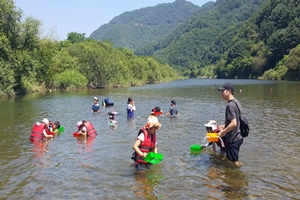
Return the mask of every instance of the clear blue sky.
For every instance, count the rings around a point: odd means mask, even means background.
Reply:
[[[95,30],[99,28],[102,25],[107,23],[115,17],[125,12],[134,10],[163,3],[171,3],[176,0],[99,0],[15,0],[15,5],[23,11],[23,16],[30,16],[41,21],[43,24],[42,29],[43,35],[48,34],[54,31],[54,35],[56,39],[62,40],[66,39],[68,33],[72,32],[85,33],[87,37]],[[187,0],[196,5],[200,6],[211,0]]]

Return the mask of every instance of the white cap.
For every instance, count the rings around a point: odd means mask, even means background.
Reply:
[[[42,122],[46,124],[50,123],[48,122],[50,121],[46,118],[43,118]]]
[[[211,127],[214,132],[217,128],[217,122],[213,120],[210,120],[207,124],[203,124],[207,127]]]
[[[80,122],[77,122],[76,127],[77,125],[77,130],[80,126],[81,124],[82,126],[82,121],[78,121]]]
[[[99,100],[95,95],[94,100],[98,101]]]

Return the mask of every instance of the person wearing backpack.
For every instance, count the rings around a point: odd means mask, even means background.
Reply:
[[[239,101],[233,96],[234,90],[234,88],[232,84],[228,82],[223,84],[222,87],[218,88],[218,91],[221,91],[222,99],[228,102],[225,113],[225,125],[221,126],[221,131],[218,133],[220,138],[226,135],[226,156],[229,160],[233,162],[239,167],[242,165],[239,161],[239,151],[241,146],[243,142],[243,138],[241,134],[240,125],[240,114],[242,110],[242,107]]]

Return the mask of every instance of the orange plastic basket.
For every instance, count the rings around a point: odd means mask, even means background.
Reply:
[[[217,142],[219,138],[218,137],[218,133],[207,133],[206,137],[209,142]]]

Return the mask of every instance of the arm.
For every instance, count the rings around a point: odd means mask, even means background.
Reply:
[[[232,118],[228,126],[227,126],[224,130],[223,127],[221,127],[221,131],[218,133],[219,137],[222,137],[227,133],[231,131],[237,126],[237,122],[235,118],[233,120]]]
[[[82,129],[78,131],[78,133],[84,136],[87,136],[87,132],[85,127],[86,126],[82,127]]]
[[[47,134],[45,129],[44,128],[43,133],[46,138],[53,138],[53,135],[49,135]]]
[[[143,153],[139,148],[140,144],[141,144],[141,140],[137,139],[134,144],[133,146],[133,150],[134,149],[136,153],[143,157],[146,157],[147,155],[147,153]]]
[[[154,153],[157,153],[157,146],[155,146]]]

